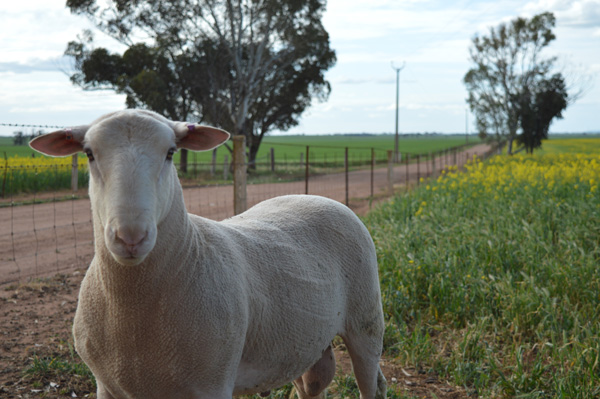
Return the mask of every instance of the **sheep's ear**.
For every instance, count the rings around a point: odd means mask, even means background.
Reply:
[[[207,151],[219,146],[228,140],[231,135],[227,132],[220,129],[208,126],[193,124],[176,123],[174,129],[177,140],[177,145],[179,148],[183,148],[195,151]]]
[[[71,129],[65,129],[38,136],[29,142],[30,147],[39,152],[48,155],[57,157],[71,155],[83,150],[82,142],[87,130],[87,126],[83,126]]]

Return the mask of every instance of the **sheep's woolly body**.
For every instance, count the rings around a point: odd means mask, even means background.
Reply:
[[[102,215],[99,186],[91,190],[96,253],[82,284],[74,325],[76,349],[97,378],[99,399],[161,398],[228,399],[235,395],[268,391],[298,378],[326,355],[333,338],[339,334],[348,346],[363,399],[385,398],[385,382],[377,365],[382,347],[383,324],[375,249],[368,231],[350,210],[337,202],[316,196],[285,196],[266,201],[231,219],[217,222],[187,214],[175,168],[171,166],[162,184],[169,202],[168,209],[156,226],[156,245],[138,265],[121,265],[109,249],[112,237],[104,224],[112,223],[113,217]],[[331,368],[329,359],[319,363]]]

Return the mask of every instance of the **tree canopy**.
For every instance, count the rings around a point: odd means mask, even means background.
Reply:
[[[508,152],[512,154],[512,146],[515,139],[530,152],[541,145],[541,140],[547,138],[549,127],[554,118],[560,118],[568,103],[568,95],[564,78],[560,73],[551,74],[556,60],[555,56],[544,58],[540,52],[556,38],[552,30],[555,24],[555,16],[547,11],[530,19],[517,18],[508,24],[501,24],[496,28],[491,28],[488,36],[474,36],[470,50],[470,60],[476,65],[465,74],[464,82],[469,92],[468,103],[475,116],[478,132],[483,136],[493,134],[497,139],[508,139]]]
[[[91,33],[86,32],[76,40],[69,43],[66,51],[75,61],[76,72],[70,77],[72,81],[86,89],[108,89],[127,94],[127,107],[145,107],[179,120],[197,119],[246,136],[249,149],[250,162],[253,162],[263,136],[274,129],[286,130],[297,124],[300,116],[315,98],[325,101],[331,89],[324,76],[325,71],[335,64],[335,53],[329,46],[329,37],[321,22],[325,0],[117,0],[107,1],[85,0],[68,0],[67,5],[74,13],[86,16],[102,31],[128,47],[123,54],[112,53],[105,48],[94,48]]]

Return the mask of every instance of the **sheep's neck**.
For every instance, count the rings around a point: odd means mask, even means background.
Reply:
[[[195,248],[192,242],[198,239],[197,229],[195,229],[188,216],[183,200],[181,188],[175,192],[172,206],[167,216],[158,226],[156,245],[147,257],[141,264],[134,266],[124,266],[115,261],[105,243],[102,224],[95,213],[93,217],[95,241],[95,265],[104,289],[122,295],[143,295],[154,294],[163,290],[171,284],[177,284],[177,276],[181,276],[180,270],[191,255],[190,248]]]

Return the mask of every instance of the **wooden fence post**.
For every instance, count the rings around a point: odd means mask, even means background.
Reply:
[[[420,154],[418,154],[417,157],[417,185],[420,184]]]
[[[432,163],[432,173],[431,175],[435,178],[437,174],[436,173],[436,167],[435,154],[437,153],[432,153],[431,157]]]
[[[387,152],[388,164],[388,171],[387,175],[388,179],[388,193],[391,197],[393,194],[393,169],[394,155],[392,150],[388,150]]]
[[[78,155],[73,153],[72,158],[72,164],[71,183],[71,187],[73,193],[77,192],[78,188]]]
[[[243,212],[247,209],[247,204],[246,183],[247,167],[245,157],[245,136],[241,135],[237,135],[232,137],[233,143],[233,154],[234,176],[234,214],[237,215]]]

